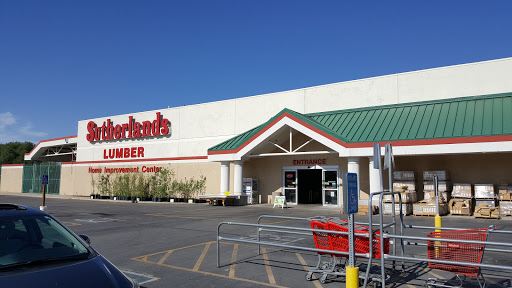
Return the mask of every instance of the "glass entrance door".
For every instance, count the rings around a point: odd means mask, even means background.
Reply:
[[[297,204],[297,170],[284,170],[283,173],[283,182],[284,194],[286,199],[286,203]]]
[[[338,198],[339,200],[338,193],[339,189],[338,180],[338,170],[323,170],[322,180],[323,186],[322,184],[323,190],[322,196],[323,198],[323,205],[338,205]]]

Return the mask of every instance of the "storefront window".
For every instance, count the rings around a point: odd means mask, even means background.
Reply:
[[[323,178],[323,191],[324,205],[337,205],[338,203],[338,171],[336,170],[324,170],[323,173],[324,173]]]

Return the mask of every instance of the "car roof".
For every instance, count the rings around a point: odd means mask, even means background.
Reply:
[[[0,203],[0,217],[2,216],[31,215],[48,215],[44,212],[33,208],[28,206],[17,204],[4,203]]]

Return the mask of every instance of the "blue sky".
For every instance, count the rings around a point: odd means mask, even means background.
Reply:
[[[76,135],[79,120],[236,98],[383,75],[508,57],[512,57],[512,1],[303,1],[299,0],[217,1],[75,1],[61,0],[48,1],[0,0],[0,143],[15,141],[33,141]]]

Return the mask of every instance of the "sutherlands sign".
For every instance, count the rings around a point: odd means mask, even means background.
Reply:
[[[138,138],[152,136],[166,135],[170,133],[170,121],[167,119],[162,117],[160,112],[156,112],[156,120],[139,122],[134,121],[133,116],[129,116],[128,123],[114,125],[114,123],[109,119],[104,122],[102,126],[98,126],[95,122],[89,121],[87,125],[88,134],[86,136],[87,141],[91,142],[96,141],[130,138]]]

